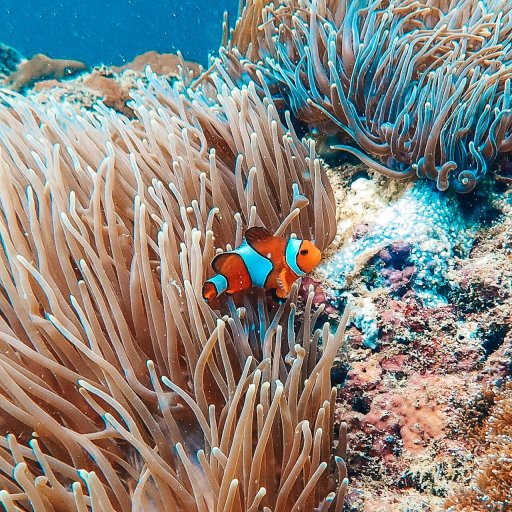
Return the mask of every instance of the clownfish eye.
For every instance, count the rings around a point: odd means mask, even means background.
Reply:
[[[300,251],[300,254],[305,256],[306,255],[308,254],[308,250],[306,249],[304,249]]]

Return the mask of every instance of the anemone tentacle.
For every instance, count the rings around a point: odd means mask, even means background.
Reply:
[[[272,92],[278,105],[285,104],[297,118],[314,129],[321,125],[326,132],[342,130],[352,141],[351,153],[380,160],[383,167],[371,166],[387,175],[394,175],[387,162],[396,162],[394,171],[400,175],[403,168],[415,167],[419,175],[436,181],[440,188],[451,187],[459,192],[469,192],[480,181],[499,154],[510,151],[512,128],[510,109],[512,69],[512,6],[502,0],[475,1],[375,0],[334,1],[304,0],[285,0],[276,3],[248,1],[226,50],[221,53],[216,66],[235,83],[253,80]],[[233,67],[231,55],[242,59],[238,67]],[[348,143],[339,148],[348,151]]]

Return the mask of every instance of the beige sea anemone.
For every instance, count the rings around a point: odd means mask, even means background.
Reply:
[[[0,502],[7,511],[67,512],[102,511],[246,511],[339,510],[347,487],[344,426],[334,435],[335,390],[329,381],[332,362],[343,343],[346,314],[334,333],[328,325],[314,329],[322,309],[312,311],[312,293],[304,307],[303,323],[296,321],[297,288],[284,306],[269,304],[264,293],[255,291],[235,302],[230,298],[215,312],[202,300],[200,290],[215,251],[239,243],[246,226],[263,225],[279,234],[314,238],[320,247],[326,247],[335,235],[336,227],[333,195],[311,142],[300,142],[291,125],[283,125],[269,96],[261,100],[252,85],[238,89],[217,88],[215,96],[181,90],[149,75],[149,86],[138,89],[132,106],[137,117],[134,122],[104,107],[77,115],[66,103],[47,105],[44,110],[26,98],[5,91],[0,94],[0,292]]]

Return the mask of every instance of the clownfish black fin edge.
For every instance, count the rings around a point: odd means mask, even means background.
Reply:
[[[235,252],[227,252],[216,255],[211,264],[213,269],[217,274],[222,274],[227,280],[229,277],[238,266],[241,265],[245,268],[247,268],[244,260],[241,255]]]
[[[258,241],[262,241],[267,239],[272,238],[272,234],[265,228],[261,227],[253,226],[246,231],[245,236],[247,243],[251,246]]]
[[[226,264],[227,260],[231,258],[234,254],[227,252],[216,255],[212,261],[211,265],[213,270],[217,273],[222,273],[224,264]]]
[[[277,293],[278,291],[278,289],[272,289],[271,291],[271,295],[273,299],[276,303],[280,305],[285,303],[287,299],[287,297],[279,297]]]

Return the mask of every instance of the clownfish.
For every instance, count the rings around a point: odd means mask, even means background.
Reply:
[[[219,254],[212,260],[212,267],[216,274],[205,282],[202,289],[202,295],[206,302],[211,302],[223,293],[231,294],[248,289],[255,286],[273,291],[277,300],[285,299],[289,294],[292,284],[300,277],[312,271],[319,263],[321,259],[321,252],[311,241],[292,238],[284,238],[271,235],[269,231],[261,227],[252,227],[247,230],[242,244],[236,249]]]

